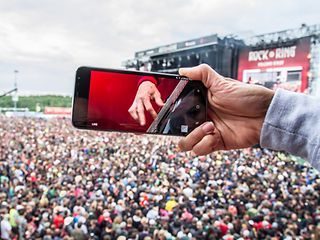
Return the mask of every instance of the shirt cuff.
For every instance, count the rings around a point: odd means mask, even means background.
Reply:
[[[299,132],[299,126],[298,122],[302,123],[299,119],[299,113],[296,108],[299,103],[295,93],[287,91],[282,89],[278,89],[275,93],[267,112],[262,128],[260,138],[260,145],[265,148],[269,148],[275,150],[282,150],[286,151],[290,153],[295,153],[300,156],[307,157],[307,151],[306,146],[307,136]]]
[[[282,89],[278,89],[275,93],[267,112],[262,128],[260,136],[260,145],[265,148],[269,148],[275,150],[281,150],[308,159],[312,165],[318,169],[320,164],[318,157],[320,153],[319,150],[320,143],[319,136],[319,118],[317,114],[320,112],[320,107],[317,100],[309,96],[303,94],[299,94]]]

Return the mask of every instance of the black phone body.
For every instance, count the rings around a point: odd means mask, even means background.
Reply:
[[[72,114],[72,124],[77,128],[90,130],[111,131],[141,133],[181,136],[185,136],[198,126],[207,120],[207,90],[201,81],[193,81],[185,77],[178,75],[115,69],[109,69],[89,67],[79,67],[76,72]],[[148,101],[156,113],[156,117],[150,113],[146,108]],[[160,106],[156,101],[155,96],[159,94],[164,104]],[[141,125],[140,118],[134,118],[134,116],[140,117],[143,112],[145,119],[145,124]],[[136,108],[137,112],[128,111]],[[137,97],[138,94],[144,96],[141,98]]]

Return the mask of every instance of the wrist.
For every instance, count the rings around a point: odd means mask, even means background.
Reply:
[[[158,84],[158,80],[156,78],[152,77],[144,76],[146,77],[143,77],[139,80],[138,85],[138,86],[142,84],[144,82],[150,82],[157,86]]]
[[[264,96],[264,97],[262,100],[262,106],[261,104],[262,109],[261,116],[259,119],[256,130],[257,138],[257,143],[260,143],[260,139],[262,127],[266,117],[267,112],[274,96],[275,92],[275,91],[268,89],[266,89]]]

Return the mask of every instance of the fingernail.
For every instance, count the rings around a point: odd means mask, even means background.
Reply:
[[[214,128],[214,124],[212,122],[208,122],[206,123],[202,126],[202,130],[207,134],[209,134],[213,132]]]
[[[179,71],[180,76],[182,72],[185,71],[186,68],[179,68],[178,73]]]
[[[197,154],[192,150],[190,151],[191,155],[192,156],[197,156]]]

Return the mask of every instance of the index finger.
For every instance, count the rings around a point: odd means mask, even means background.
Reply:
[[[214,81],[218,80],[221,76],[208,65],[206,64],[202,64],[195,67],[185,68],[180,68],[179,70],[179,74],[185,76],[194,80],[198,80],[202,81],[205,86],[205,87],[210,88],[210,87]]]

